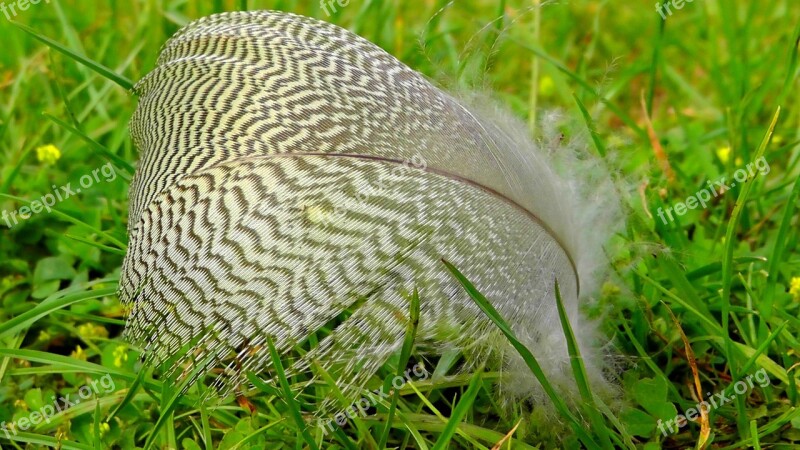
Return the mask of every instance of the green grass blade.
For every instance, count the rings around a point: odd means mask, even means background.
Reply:
[[[605,157],[606,153],[606,149],[598,133],[593,119],[583,103],[576,94],[573,93],[573,97],[581,113],[596,149],[601,157]]]
[[[128,175],[127,181],[130,181],[130,175],[135,172],[135,168],[129,163],[115,154],[111,152],[102,145],[88,136],[76,127],[65,122],[47,113],[42,113],[46,118],[68,131],[72,134],[79,137],[85,142],[89,144],[90,148],[106,159],[114,163],[119,170],[119,168],[123,169]]]
[[[142,368],[139,372],[131,385],[130,385],[126,394],[122,401],[113,409],[109,415],[107,420],[108,422],[112,421],[115,416],[119,413],[119,411],[129,404],[136,396],[148,371]]]
[[[333,396],[339,401],[343,408],[346,408],[353,405],[348,405],[348,400],[337,386],[336,381],[327,371],[316,362],[312,362],[316,374],[320,379],[330,390]],[[376,448],[379,446],[362,419],[360,414],[356,414],[349,418],[354,425],[360,436],[366,439],[366,445]],[[327,424],[317,424],[322,427],[328,426],[333,428],[334,435],[345,447],[350,448],[354,446],[353,442],[334,421]]]
[[[211,433],[211,427],[209,417],[206,406],[202,402],[199,406],[199,410],[201,418],[202,430],[202,437],[206,448],[213,448],[213,439]],[[201,391],[199,396],[203,397],[203,392]]]
[[[96,242],[90,239],[74,235],[69,234],[65,234],[64,237],[92,246],[106,252],[111,253],[122,256],[126,255],[125,251],[118,248],[105,245]]]
[[[97,447],[94,447],[76,442],[59,439],[54,437],[24,432],[20,432],[14,433],[9,433],[10,437],[8,439],[15,442],[20,442],[34,445],[35,446],[41,446],[53,448],[59,448],[65,450],[92,450]],[[5,434],[2,434],[3,439],[6,439]]]
[[[123,250],[127,247],[124,243],[107,233],[94,227],[55,208],[51,208],[50,213],[76,225],[82,226],[95,233],[99,236]],[[8,194],[0,193],[0,198],[8,198],[22,203],[27,205],[31,205],[32,201]]]
[[[450,263],[442,260],[446,267],[461,284],[479,307],[507,338],[515,349],[519,352],[526,364],[537,379],[557,410],[570,424],[575,433],[587,448],[594,449],[602,448],[592,439],[590,434],[583,426],[549,382],[535,357],[518,339],[505,321],[487,299],[473,286],[471,282]]]
[[[55,311],[65,308],[73,304],[92,299],[116,294],[116,287],[113,288],[104,288],[88,291],[68,294],[61,298],[50,301],[46,300],[30,310],[23,313],[1,324],[0,325],[0,338],[24,328],[28,327],[41,318],[49,315]]]
[[[469,385],[456,406],[453,410],[451,415],[442,432],[431,450],[444,450],[451,447],[451,441],[460,423],[470,410],[476,398],[481,386],[482,380],[480,371],[477,371],[472,377]]]
[[[211,352],[199,361],[194,361],[194,367],[189,373],[184,375],[178,386],[173,386],[173,380],[169,379],[165,379],[162,385],[162,391],[159,417],[153,426],[147,439],[143,447],[144,450],[149,450],[153,447],[161,429],[174,421],[174,414],[175,410],[180,403],[186,399],[185,393],[190,384],[196,381],[198,375],[207,369],[208,363],[215,358],[215,354]],[[191,350],[197,342],[193,340],[183,347],[179,352]],[[168,433],[168,441],[174,437],[174,425],[173,428],[173,434]]]
[[[270,354],[276,373],[277,378],[282,390],[282,397],[289,408],[290,414],[296,425],[303,439],[309,446],[313,450],[319,450],[319,448],[309,433],[305,422],[302,417],[299,406],[295,400],[278,353],[271,338],[267,337],[267,342]]]
[[[762,325],[772,317],[773,303],[779,270],[779,266],[782,261],[787,242],[787,237],[792,227],[792,220],[794,216],[795,205],[800,194],[800,176],[795,179],[792,190],[787,200],[783,215],[773,248],[769,261],[767,282],[763,302],[759,309],[763,317]],[[765,329],[759,330],[762,335],[766,334]]]
[[[406,332],[398,364],[396,375],[398,377],[402,377],[411,355],[420,317],[420,304],[418,291],[415,287],[410,302],[410,319],[406,328]],[[399,389],[394,389],[385,425],[379,440],[379,448],[384,448],[388,440],[392,422],[399,397]]]
[[[265,382],[260,378],[253,373],[248,371],[247,376],[248,380],[252,383],[254,387],[266,394],[272,396],[279,397],[281,394],[280,390],[276,389]]]
[[[761,447],[758,435],[758,428],[756,420],[750,420],[750,436],[753,441],[752,446],[753,444],[753,450],[761,450]]]
[[[722,292],[721,296],[722,306],[721,310],[722,320],[722,337],[724,341],[725,353],[727,357],[732,378],[738,378],[739,370],[734,353],[733,341],[730,334],[729,323],[731,316],[731,288],[733,276],[733,254],[736,243],[735,234],[745,206],[747,198],[753,186],[753,179],[749,177],[742,188],[733,209],[727,228],[724,250],[722,274]],[[782,108],[778,107],[774,115],[770,125],[758,149],[753,157],[754,162],[762,157],[771,138]],[[737,419],[738,430],[742,435],[746,435],[748,428],[744,400],[740,395],[735,398],[738,412]]]
[[[10,21],[11,24],[20,29],[34,38],[42,42],[51,48],[63,54],[84,65],[97,73],[107,79],[114,82],[126,90],[131,91],[133,87],[133,83],[123,76],[116,73],[112,70],[84,56],[79,54],[59,43],[37,32],[33,29],[23,24],[14,21]]]
[[[95,400],[95,405],[93,425],[92,429],[93,429],[93,443],[95,450],[103,447],[101,436],[100,423],[101,425],[100,414],[100,402]]]
[[[25,338],[27,332],[21,332],[16,337],[10,338],[6,341],[9,341],[12,349],[19,349]],[[9,363],[11,362],[11,358],[5,357],[0,359],[0,382],[1,384],[8,369]]]
[[[598,437],[602,446],[607,449],[613,449],[609,434],[602,415],[599,411],[594,396],[591,391],[584,362],[573,331],[565,310],[557,280],[555,286],[555,290],[557,307],[562,329],[565,335],[573,373],[580,394],[584,404],[584,410],[587,415],[595,433]]]

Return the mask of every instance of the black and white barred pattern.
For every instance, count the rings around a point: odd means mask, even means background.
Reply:
[[[419,289],[422,311],[417,340],[434,348],[462,347],[485,339],[486,347],[502,356],[508,347],[492,335],[493,328],[440,262],[443,258],[453,263],[486,295],[553,376],[570,373],[563,336],[543,336],[537,324],[558,322],[552,285],[557,277],[569,313],[577,323],[578,277],[557,200],[561,187],[545,162],[531,150],[532,145],[508,133],[501,124],[484,119],[373,44],[345,30],[317,20],[284,13],[260,11],[216,15],[188,24],[165,44],[155,69],[134,88],[141,98],[130,128],[141,158],[130,193],[130,244],[123,268],[120,296],[131,309],[126,335],[145,349],[150,362],[162,363],[191,342],[195,348],[174,364],[175,369],[212,354],[210,366],[223,366],[237,383],[246,371],[269,368],[271,358],[263,345],[269,336],[284,353],[350,307],[356,311],[290,370],[303,372],[314,359],[328,369],[337,364],[340,384],[347,394],[360,385],[402,344],[411,291]],[[227,376],[220,383],[230,388]]]

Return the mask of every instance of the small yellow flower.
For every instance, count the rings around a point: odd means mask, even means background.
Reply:
[[[105,435],[106,433],[110,431],[111,428],[109,423],[107,422],[103,422],[99,425],[100,433],[101,435]]]
[[[555,85],[553,79],[549,76],[545,75],[540,79],[539,84],[539,91],[542,96],[545,97],[552,95]]]
[[[621,289],[617,285],[607,282],[602,285],[601,291],[601,295],[604,297],[611,297],[617,295],[621,293]]]
[[[128,362],[128,357],[127,348],[122,345],[117,347],[116,347],[113,353],[114,361],[114,365],[117,367],[122,367],[124,362]]]
[[[37,159],[41,162],[50,165],[54,164],[61,156],[61,151],[57,147],[52,144],[47,144],[36,149],[37,155]]]
[[[792,297],[794,301],[800,302],[800,277],[793,277],[790,282],[790,287],[789,292]]]
[[[731,151],[731,149],[729,146],[725,146],[718,149],[717,149],[716,153],[718,157],[723,164],[727,163],[729,159]]]
[[[79,335],[84,338],[107,338],[109,334],[107,329],[101,326],[90,323],[85,323],[87,324],[80,325],[77,330]]]
[[[77,346],[75,350],[71,353],[71,357],[76,359],[86,361],[87,359],[87,355],[81,346]]]

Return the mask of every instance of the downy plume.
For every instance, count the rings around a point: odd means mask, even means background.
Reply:
[[[604,373],[603,339],[578,308],[596,291],[596,274],[607,264],[602,247],[619,224],[619,209],[613,188],[600,163],[565,146],[554,149],[532,143],[522,123],[485,98],[447,94],[377,46],[335,25],[282,12],[255,11],[220,14],[189,23],[165,44],[155,69],[135,86],[140,100],[130,128],[141,158],[130,192],[129,248],[124,262],[120,295],[130,312],[125,336],[143,348],[149,363],[170,363],[170,371],[225,367],[216,382],[225,391],[245,381],[248,370],[270,377],[269,337],[283,355],[324,327],[334,328],[319,344],[289,366],[291,374],[312,370],[312,360],[333,373],[341,390],[350,398],[403,343],[411,292],[417,288],[422,306],[416,345],[432,354],[450,348],[463,349],[473,367],[493,360],[506,375],[499,385],[507,400],[547,403],[540,387],[516,353],[441,263],[442,258],[457,266],[493,304],[542,365],[546,375],[569,401],[579,401],[553,293],[556,279],[594,386],[599,393],[613,390]],[[344,407],[329,400],[320,410]]]

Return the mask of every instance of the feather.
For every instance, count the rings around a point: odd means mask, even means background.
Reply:
[[[129,245],[122,272],[119,295],[129,311],[126,335],[154,365],[169,362],[171,371],[192,364],[226,368],[216,383],[224,390],[244,381],[246,371],[264,372],[272,365],[264,344],[270,337],[282,355],[306,340],[309,335],[333,323],[333,331],[303,357],[292,362],[291,373],[307,372],[313,361],[337,373],[337,385],[351,397],[403,343],[411,290],[419,290],[421,314],[416,344],[434,353],[450,349],[463,349],[475,364],[496,359],[507,376],[501,387],[512,398],[545,402],[540,387],[508,345],[440,262],[445,258],[461,270],[492,303],[541,363],[546,374],[568,399],[578,399],[555,304],[554,285],[556,278],[594,385],[608,388],[596,325],[581,316],[578,303],[592,292],[603,243],[614,228],[595,220],[616,210],[613,194],[580,184],[581,176],[564,175],[555,156],[533,144],[518,121],[482,100],[449,95],[375,45],[339,27],[310,18],[280,12],[258,11],[218,14],[188,24],[166,43],[154,69],[134,87],[141,99],[129,126],[141,158],[130,190]],[[347,310],[353,314],[336,323]]]

